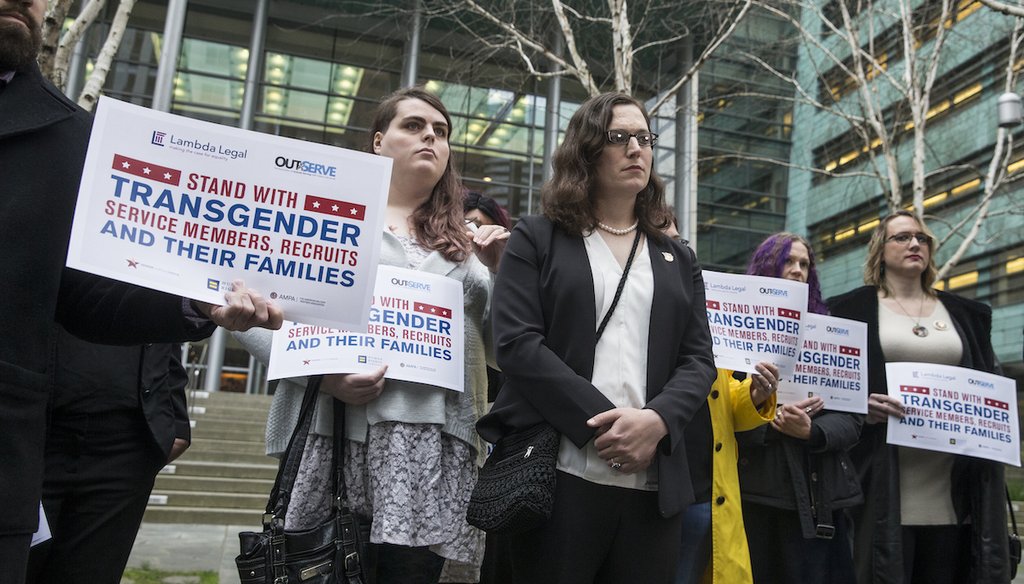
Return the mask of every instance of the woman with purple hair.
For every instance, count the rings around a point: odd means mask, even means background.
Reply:
[[[740,484],[744,521],[755,583],[853,584],[854,570],[844,509],[860,503],[862,497],[856,473],[847,452],[858,440],[863,416],[839,412],[824,411],[821,397],[814,396],[799,402],[779,405],[775,419],[772,423],[738,435]],[[812,249],[808,241],[799,235],[783,232],[768,237],[752,254],[747,274],[783,278],[808,284],[808,310],[822,315],[829,312],[822,298]]]

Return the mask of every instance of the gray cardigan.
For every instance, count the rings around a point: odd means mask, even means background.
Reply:
[[[487,450],[475,430],[475,423],[487,410],[487,384],[486,365],[493,362],[489,315],[492,278],[487,269],[474,256],[459,264],[449,261],[434,250],[419,266],[419,270],[447,276],[463,283],[465,315],[465,391],[461,393],[417,383],[387,379],[381,396],[364,406],[346,406],[346,433],[351,440],[364,441],[370,424],[387,421],[440,424],[443,431],[466,442],[476,449],[478,464],[482,464]],[[296,425],[307,377],[281,379],[274,395],[266,426],[266,450],[268,455],[281,456]],[[233,333],[234,337],[254,356],[265,364],[269,362],[272,333],[264,329],[255,329],[242,333]],[[380,260],[381,265],[408,267],[409,261],[399,239],[389,232],[384,232]],[[321,394],[317,405],[312,433],[324,436],[334,435],[330,395]]]

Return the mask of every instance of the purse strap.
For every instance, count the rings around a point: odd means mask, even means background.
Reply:
[[[1008,488],[1004,483],[1004,489],[1006,497],[1007,502],[1008,514],[1011,520],[1012,526],[1012,531],[1013,535],[1019,537],[1018,532],[1017,522],[1016,521],[1011,499]]]
[[[605,315],[596,333],[596,340],[600,339],[617,305],[623,291],[625,283],[635,256],[641,236],[641,231],[637,229],[632,247],[614,296],[611,305]]]
[[[308,380],[296,425],[290,438],[285,454],[280,463],[277,475],[269,497],[264,518],[264,526],[268,528],[275,519],[279,519],[282,525],[290,502],[290,497],[298,472],[304,450],[306,445],[321,382],[323,376],[311,376]]]

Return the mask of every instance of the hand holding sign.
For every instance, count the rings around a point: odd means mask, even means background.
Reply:
[[[321,386],[322,391],[349,405],[363,405],[377,398],[383,390],[385,380],[384,376],[388,368],[386,364],[368,373],[328,375],[324,377]]]
[[[811,433],[812,417],[823,409],[823,401],[819,396],[814,396],[793,404],[785,404],[779,407],[776,417],[772,422],[773,428],[779,432],[798,439],[809,440]]]
[[[235,280],[232,284],[232,288],[230,292],[225,293],[225,304],[220,306],[194,300],[195,307],[205,316],[219,326],[232,331],[246,331],[251,328],[258,327],[276,330],[281,328],[283,321],[283,314],[281,309],[271,301],[266,299],[258,292],[246,287],[243,281]]]
[[[904,418],[904,405],[897,399],[884,394],[870,394],[868,400],[868,414],[866,419],[866,423],[871,424],[886,423],[890,417]]]

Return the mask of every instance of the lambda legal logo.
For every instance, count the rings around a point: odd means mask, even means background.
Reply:
[[[165,137],[167,133],[158,131],[153,131],[152,136],[151,143],[158,146],[164,146],[163,142]]]

